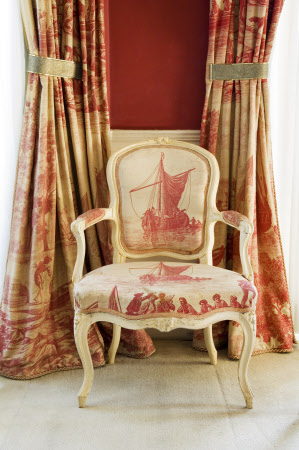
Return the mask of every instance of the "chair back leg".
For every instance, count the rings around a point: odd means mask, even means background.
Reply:
[[[205,344],[207,348],[210,359],[210,363],[213,365],[216,365],[217,363],[217,351],[215,347],[212,332],[212,325],[207,326],[209,327],[204,328],[204,336]]]
[[[114,364],[116,355],[120,340],[121,332],[121,326],[114,324],[113,325],[113,335],[111,344],[108,351],[108,363],[110,364]]]

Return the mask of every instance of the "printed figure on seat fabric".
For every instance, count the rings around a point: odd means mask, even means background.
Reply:
[[[233,295],[231,295],[230,298],[230,306],[232,306],[236,308],[242,308],[242,305],[237,301],[237,297]]]
[[[210,311],[214,309],[210,304],[209,305],[206,299],[203,299],[199,301],[199,304],[201,308],[201,314],[205,314]]]
[[[142,305],[139,311],[139,313],[140,315],[149,314],[155,313],[157,308],[156,307],[155,301],[158,299],[158,296],[154,294],[149,294],[148,297],[148,301]]]
[[[198,312],[187,302],[186,298],[182,297],[180,297],[179,300],[181,305],[180,306],[177,311],[179,313],[190,314],[194,315],[198,315]]]
[[[164,293],[160,293],[159,295],[158,293],[159,300],[157,304],[157,311],[158,313],[174,311],[175,310],[175,306],[173,303],[173,301],[174,295],[170,296],[166,296],[166,294]]]
[[[218,308],[228,307],[228,304],[223,300],[221,298],[219,294],[215,294],[214,296],[213,294],[213,298],[215,305],[215,307]]]
[[[127,314],[132,315],[136,315],[140,314],[140,309],[142,305],[142,302],[150,298],[150,294],[144,297],[143,298],[144,293],[135,293],[134,296],[133,300],[130,302],[127,308]]]
[[[243,308],[245,306],[248,300],[249,294],[249,292],[252,292],[253,294],[252,300],[256,297],[256,293],[255,289],[251,283],[246,279],[238,281],[239,286],[241,287],[244,293],[241,303]],[[251,302],[252,304],[252,301]]]

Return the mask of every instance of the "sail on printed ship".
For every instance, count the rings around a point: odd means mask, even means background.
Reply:
[[[108,308],[117,311],[122,312],[122,311],[119,299],[118,291],[117,286],[114,286],[109,298],[109,304]]]
[[[143,275],[139,275],[139,279],[141,283],[148,284],[152,285],[158,282],[171,282],[190,283],[190,281],[197,281],[210,280],[210,278],[191,277],[193,270],[192,265],[174,266],[169,266],[163,263],[164,262],[160,262],[154,266],[139,268],[130,268],[129,270],[131,274],[136,275],[140,274],[141,271],[146,271]]]
[[[191,172],[196,169],[194,167],[176,175],[169,175],[165,170],[163,161],[165,156],[162,151],[159,164],[144,182],[130,191],[131,201],[135,214],[142,219],[142,226],[145,232],[155,233],[159,231],[177,231],[184,230],[188,231],[192,230],[196,231],[200,231],[202,225],[200,221],[193,218],[191,220],[186,212],[189,206],[191,190]],[[146,211],[140,217],[135,208],[132,194],[145,188],[151,188],[150,196]],[[180,209],[188,191],[187,187],[189,184],[189,196],[187,208]]]

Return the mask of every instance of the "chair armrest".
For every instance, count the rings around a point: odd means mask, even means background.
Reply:
[[[109,208],[100,208],[96,209],[90,210],[80,215],[76,220],[72,222],[71,226],[71,230],[76,239],[77,245],[77,256],[72,278],[73,283],[79,282],[81,278],[82,280],[85,255],[86,244],[85,239],[84,230],[97,223],[104,220],[113,220],[113,210]]]
[[[242,226],[249,230],[247,231],[252,234],[253,230],[253,225],[249,219],[245,216],[238,212],[234,211],[224,211],[219,213],[223,216],[222,217],[221,221],[222,221],[227,224],[232,226],[232,227],[236,228],[241,231],[241,225],[243,222]]]
[[[253,272],[250,261],[248,251],[249,244],[253,233],[254,228],[252,222],[245,216],[238,212],[234,211],[226,211],[220,212],[218,211],[213,213],[213,220],[220,221],[237,229],[240,231],[240,242],[239,246],[240,256],[242,266],[243,276],[250,281],[254,280]]]
[[[83,231],[89,227],[103,220],[108,220],[113,218],[112,209],[108,208],[99,208],[91,210],[90,210],[78,216],[76,220],[71,224],[71,229],[73,233],[76,229],[78,230],[82,228],[83,228]]]

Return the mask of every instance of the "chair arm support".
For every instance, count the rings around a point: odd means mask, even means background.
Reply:
[[[222,221],[229,225],[236,228],[241,231],[241,225],[242,221],[246,229],[248,226],[248,231],[249,233],[251,229],[251,235],[253,231],[253,226],[250,220],[245,216],[238,212],[234,211],[223,211],[219,213],[222,215]]]
[[[93,209],[86,212],[77,217],[77,218],[71,225],[71,229],[76,228],[81,228],[84,222],[84,230],[89,227],[103,220],[106,220],[113,219],[112,209],[108,208],[96,208],[98,209]]]
[[[239,246],[240,256],[242,266],[243,276],[250,281],[254,280],[253,272],[250,261],[248,251],[249,244],[253,233],[254,228],[252,222],[245,216],[238,212],[234,211],[224,211],[222,212],[218,211],[212,213],[212,220],[224,222],[224,223],[233,227],[240,231],[240,242]]]
[[[103,220],[113,220],[113,213],[112,209],[108,208],[100,208],[96,209],[90,210],[80,215],[76,220],[72,222],[71,226],[71,230],[76,239],[77,245],[77,256],[72,278],[73,283],[79,282],[81,278],[82,280],[85,255],[86,245],[85,239],[84,230],[97,223]]]

